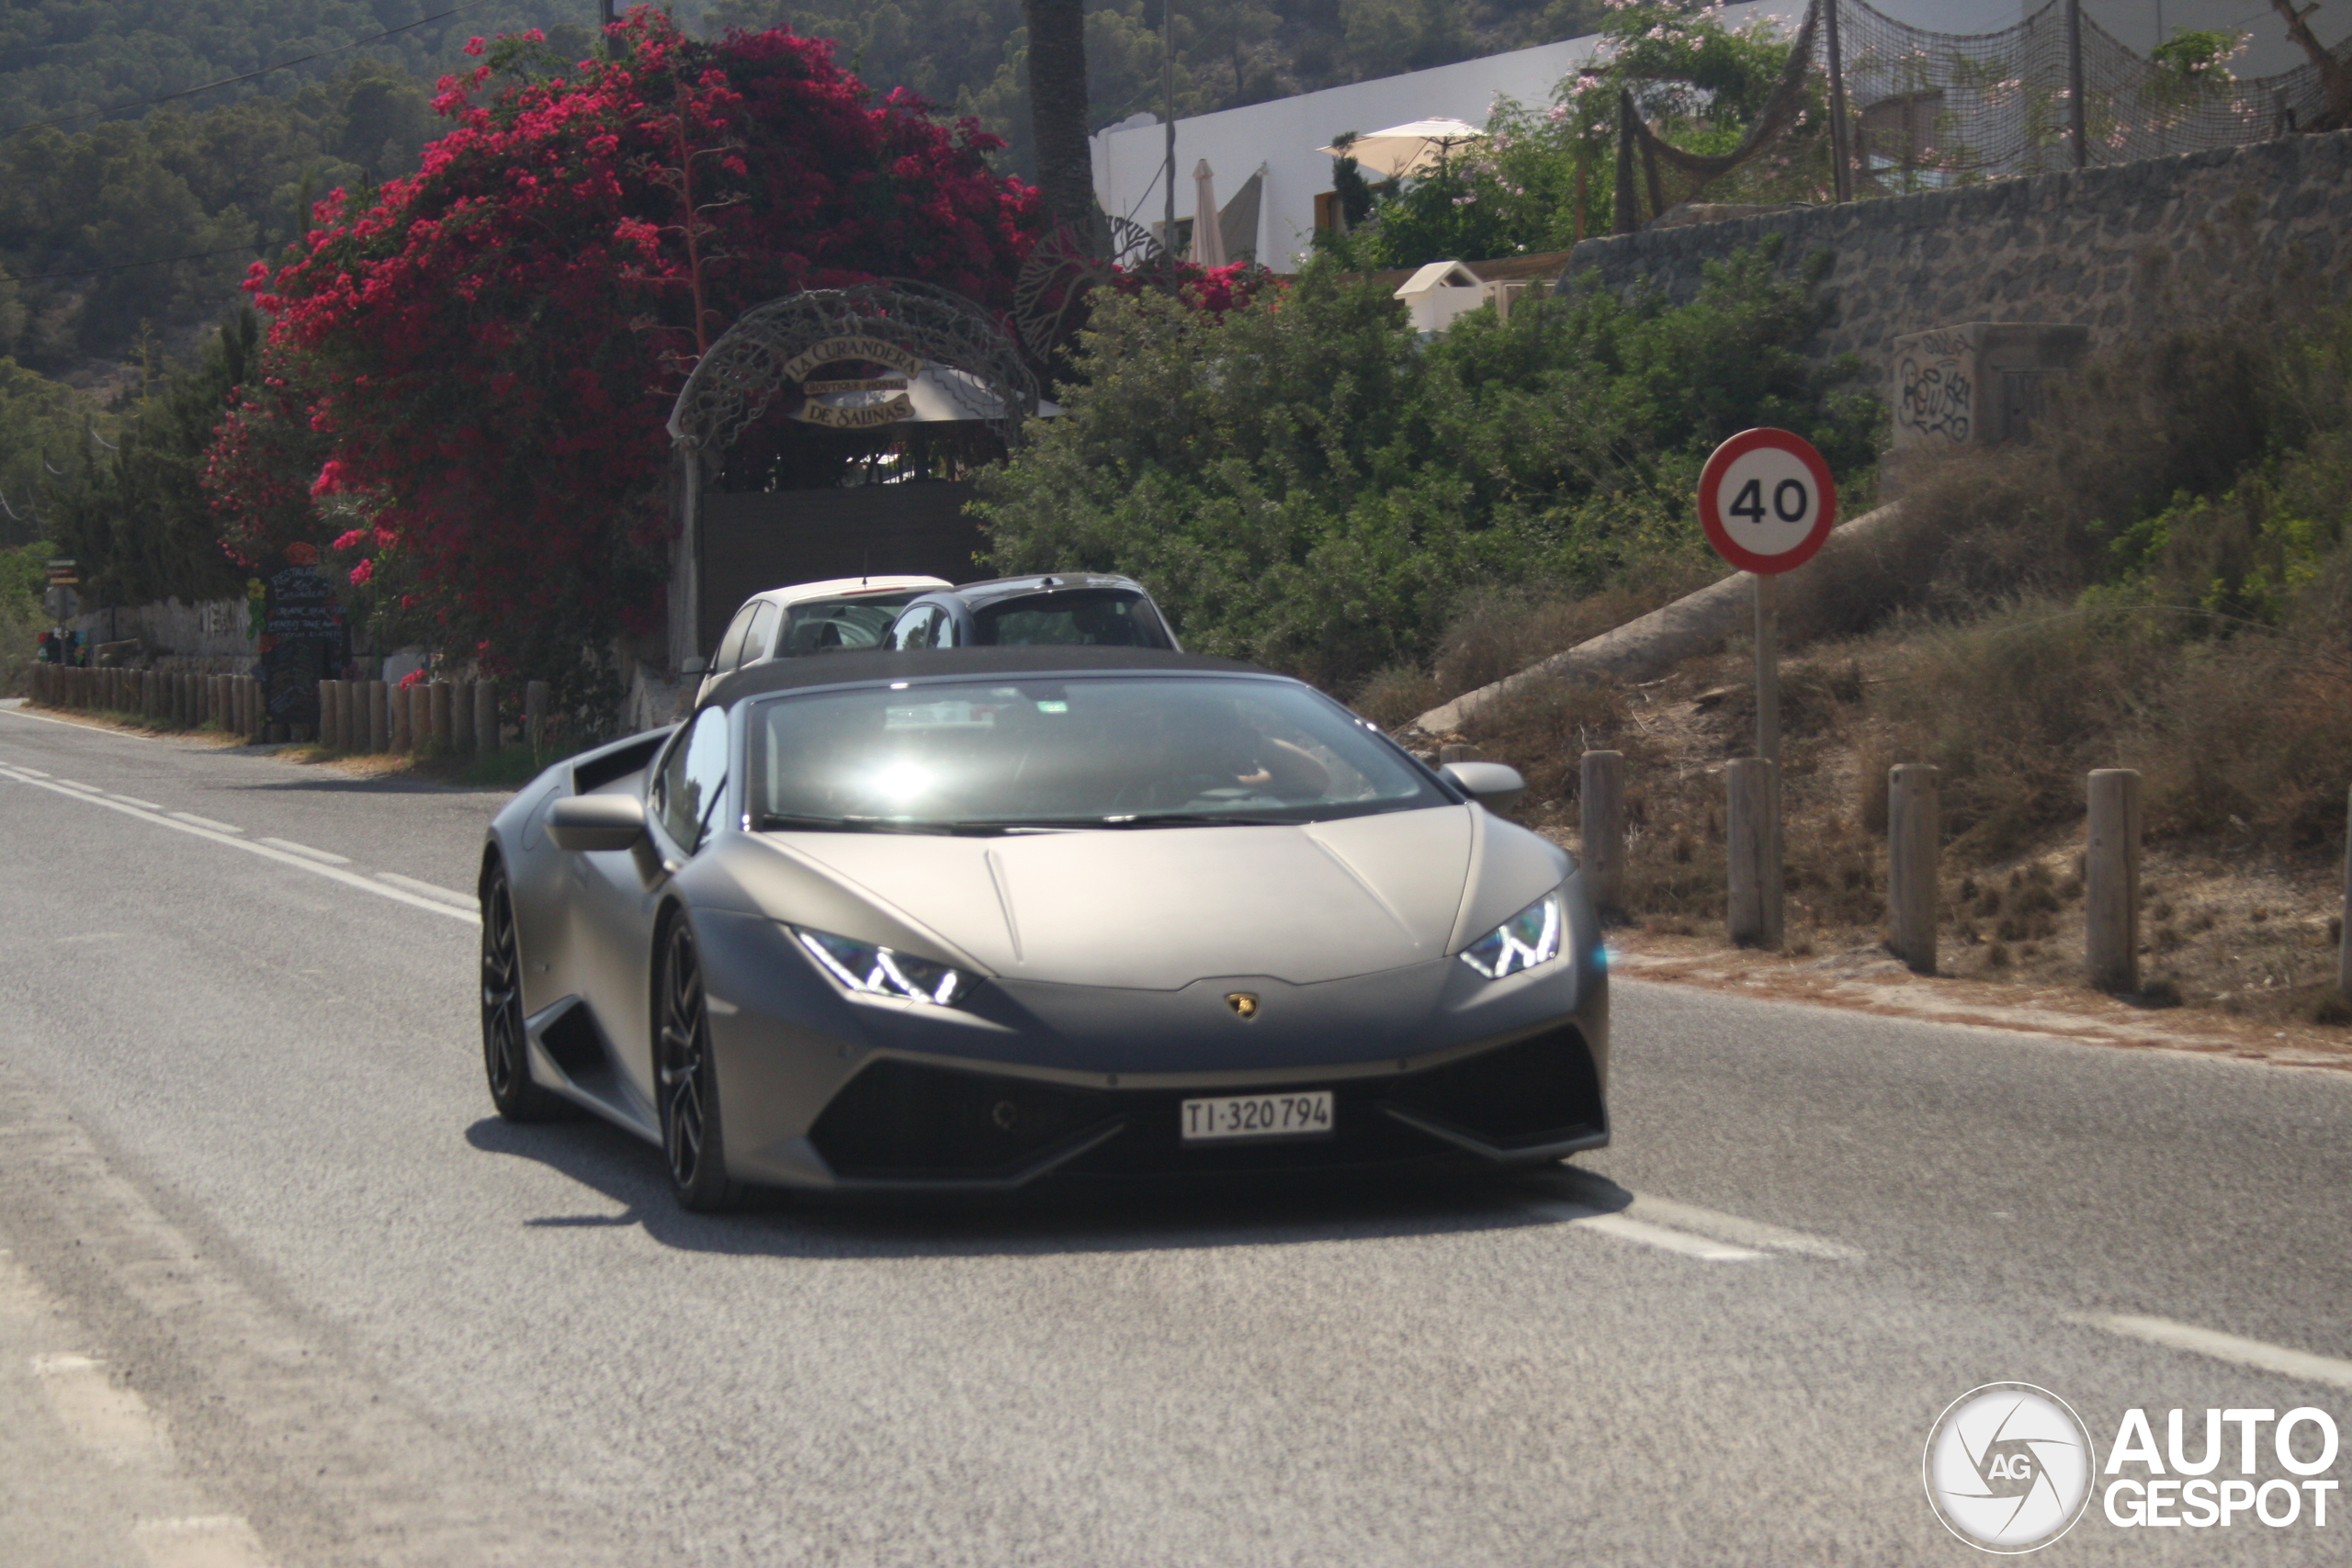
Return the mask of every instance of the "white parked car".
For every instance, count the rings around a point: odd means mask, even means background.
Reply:
[[[755,594],[742,604],[729,624],[705,673],[695,699],[697,705],[722,678],[741,668],[773,659],[879,647],[901,609],[921,595],[953,586],[940,578],[919,575],[877,575],[783,586]]]

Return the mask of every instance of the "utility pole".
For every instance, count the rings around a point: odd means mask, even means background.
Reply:
[[[1165,209],[1161,247],[1170,259],[1176,258],[1176,198],[1175,192],[1176,163],[1176,130],[1173,110],[1174,60],[1172,21],[1173,0],[1163,0],[1163,118],[1165,129],[1165,158],[1164,163]]]
[[[1849,118],[1846,91],[1843,75],[1841,38],[1838,17],[1839,0],[1819,0],[1826,27],[1826,39],[1834,199],[1841,204],[1852,200]]]
[[[2081,0],[2066,0],[2064,17],[2069,103],[2067,123],[2074,167],[2080,169],[2086,166],[2086,106],[2082,39]]]

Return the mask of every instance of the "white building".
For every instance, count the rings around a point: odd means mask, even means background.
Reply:
[[[1227,210],[1226,250],[1236,260],[1243,250],[1276,270],[1293,270],[1308,255],[1317,220],[1317,196],[1331,193],[1332,159],[1317,150],[1347,131],[1366,132],[1422,118],[1453,118],[1483,126],[1498,98],[1547,107],[1559,83],[1593,59],[1600,39],[1588,37],[1182,119],[1176,125],[1177,215],[1182,225],[1197,207],[1191,172],[1204,159],[1214,172],[1216,198]],[[2127,46],[2143,53],[2180,27],[2230,30],[2252,35],[2247,50],[2230,64],[2242,76],[2267,75],[2303,62],[2267,0],[2084,0],[2085,14]],[[1154,115],[1140,113],[1091,137],[1095,189],[1105,212],[1150,228],[1165,215],[1166,130]],[[1875,0],[1878,8],[1905,23],[1956,34],[1997,30],[2039,9],[2047,0]],[[1792,31],[1804,15],[1804,0],[1765,0],[1724,8],[1724,20],[1735,27],[1761,12]],[[2321,37],[2334,43],[2352,31],[2352,3],[2332,0],[2311,18]],[[1233,200],[1256,176],[1255,202]]]

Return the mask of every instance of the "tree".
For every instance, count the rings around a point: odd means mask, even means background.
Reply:
[[[1020,265],[1042,222],[1035,193],[988,169],[992,140],[972,125],[939,126],[918,99],[876,96],[833,62],[830,46],[777,30],[699,43],[648,6],[627,17],[612,55],[537,77],[535,38],[503,40],[472,73],[446,80],[439,106],[456,127],[429,146],[418,175],[321,202],[315,228],[280,267],[257,267],[249,286],[271,321],[262,375],[239,401],[212,452],[207,484],[231,544],[247,558],[331,534],[355,581],[391,581],[439,645],[560,681],[579,677],[582,653],[658,615],[668,518],[662,498],[670,404],[702,341],[751,307],[795,290],[905,276],[1007,310]]]
[[[1053,220],[1083,235],[1092,235],[1101,225],[1093,191],[1089,134],[1084,0],[1023,0],[1029,44],[1029,91],[1039,183],[1045,208]]]
[[[1384,665],[1427,656],[1457,597],[1466,589],[1536,580],[1591,591],[1645,558],[1705,556],[1690,502],[1706,452],[1737,429],[1772,423],[1805,433],[1845,476],[1872,464],[1883,408],[1847,387],[1860,366],[1814,367],[1797,353],[1822,319],[1806,284],[1776,276],[1769,248],[1712,265],[1698,298],[1681,308],[1592,292],[1519,303],[1506,321],[1478,310],[1423,346],[1387,288],[1342,276],[1334,260],[1319,257],[1289,290],[1261,290],[1207,312],[1182,295],[1142,289],[1097,303],[1057,418],[982,481],[992,559],[999,570],[1114,570],[1143,578],[1195,651],[1257,660],[1346,690]]]
[[[254,378],[259,345],[258,320],[244,308],[220,325],[198,364],[143,390],[115,431],[111,451],[92,440],[81,442],[67,480],[51,483],[44,522],[64,553],[80,562],[86,596],[115,604],[149,603],[174,597],[192,603],[238,592],[246,575],[220,543],[220,528],[200,480],[208,451],[237,390]]]

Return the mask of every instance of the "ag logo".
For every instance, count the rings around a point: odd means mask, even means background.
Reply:
[[[1253,1020],[1259,1010],[1260,1001],[1256,995],[1245,992],[1228,993],[1225,998],[1227,1005],[1238,1018],[1245,1021]]]
[[[2063,1536],[2079,1518],[2089,1499],[2093,1464],[2087,1431],[2071,1408],[2054,1395],[2030,1384],[2003,1382],[1973,1389],[1944,1410],[1930,1433],[1922,1464],[1926,1489],[1939,1519],[1959,1538],[1991,1553],[2016,1554],[2036,1551]]]

